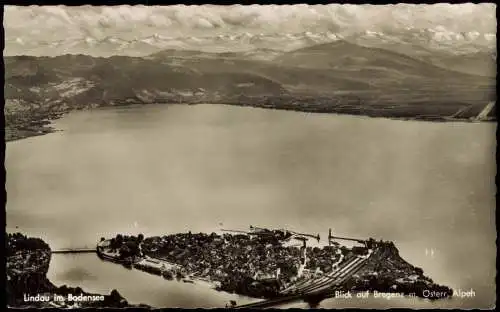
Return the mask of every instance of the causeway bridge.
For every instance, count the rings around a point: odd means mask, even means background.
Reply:
[[[66,248],[54,250],[51,251],[51,253],[55,254],[59,254],[78,253],[97,253],[96,248],[88,248],[84,247],[86,248]]]
[[[340,290],[340,286],[354,274],[364,267],[367,260],[372,254],[365,256],[355,256],[346,261],[338,268],[320,277],[299,282],[288,287],[281,291],[279,297],[234,307],[235,308],[265,308],[287,303],[298,301],[305,301],[314,306],[324,299],[335,296],[335,290]]]

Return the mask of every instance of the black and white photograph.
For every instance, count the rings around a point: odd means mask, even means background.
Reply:
[[[4,111],[6,218],[6,299],[9,308],[202,308],[451,309],[494,309],[496,300],[496,78],[496,3],[385,4],[333,4],[159,5],[5,5],[3,9],[4,44]]]

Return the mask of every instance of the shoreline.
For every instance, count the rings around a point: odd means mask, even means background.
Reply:
[[[52,112],[37,112],[28,114],[28,120],[17,121],[9,124],[10,119],[15,119],[24,113],[19,112],[12,114],[5,113],[5,142],[13,142],[32,137],[42,136],[47,134],[64,131],[55,128],[54,122],[64,117],[68,114],[74,111],[84,111],[96,109],[109,109],[129,107],[141,107],[153,104],[162,105],[222,105],[242,107],[249,107],[263,109],[268,109],[282,111],[290,111],[302,113],[308,113],[326,115],[347,116],[367,118],[384,119],[398,121],[409,121],[439,123],[497,123],[497,119],[493,117],[480,120],[472,118],[459,118],[435,115],[405,116],[392,115],[382,112],[375,115],[366,113],[352,112],[345,112],[334,107],[324,109],[305,106],[292,107],[275,105],[267,105],[223,102],[219,103],[193,103],[189,102],[179,103],[165,103],[161,102],[155,103],[138,103],[120,105],[102,106]]]
[[[145,256],[138,259],[131,263],[119,259],[118,256],[113,256],[109,254],[102,250],[104,248],[100,245],[107,242],[110,240],[106,240],[101,242],[97,246],[97,253],[98,257],[105,261],[107,261],[122,265],[129,269],[133,269],[161,277],[163,277],[163,272],[161,271],[151,270],[151,271],[143,267],[140,263],[141,261],[151,259],[149,260],[157,261],[170,266],[170,269],[176,267],[181,270],[185,270],[185,269],[176,264],[166,260],[162,258],[157,258],[149,256]],[[219,285],[208,277],[189,275],[182,278],[176,282],[181,282],[192,283],[215,290],[216,290]]]
[[[56,286],[47,278],[47,274],[52,257],[52,252],[48,244],[38,238],[27,237],[19,233],[7,233],[7,238],[6,247],[8,253],[6,258],[7,266],[6,274],[7,278],[6,293],[7,291],[7,307],[12,308],[89,308],[112,307],[119,308],[134,307],[138,308],[143,307],[150,307],[143,304],[129,304],[126,299],[122,297],[115,288],[108,294],[101,294],[88,292],[79,287],[72,287],[65,285]]]

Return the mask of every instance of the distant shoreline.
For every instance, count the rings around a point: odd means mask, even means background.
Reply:
[[[303,106],[284,106],[255,104],[251,105],[239,103],[165,103],[159,102],[157,103],[130,103],[125,105],[103,106],[92,108],[88,108],[68,110],[60,112],[41,112],[33,111],[26,112],[26,117],[21,111],[14,114],[6,115],[5,138],[5,142],[11,142],[61,131],[63,131],[55,128],[53,122],[64,117],[65,115],[74,111],[86,111],[96,109],[109,109],[129,107],[139,107],[151,105],[219,105],[249,107],[265,109],[292,111],[306,113],[340,115],[364,117],[403,121],[416,121],[436,123],[436,122],[449,123],[497,123],[496,117],[482,120],[476,120],[472,118],[458,118],[443,116],[424,115],[412,117],[393,116],[383,112],[379,112],[380,115],[347,112],[333,108],[319,108]],[[23,118],[14,118],[19,115]]]

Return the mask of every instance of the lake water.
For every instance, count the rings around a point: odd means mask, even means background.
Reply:
[[[148,105],[75,112],[56,122],[56,127],[64,131],[7,143],[6,158],[7,182],[7,230],[44,238],[53,249],[85,246],[94,247],[97,239],[121,233],[153,235],[181,232],[210,232],[221,228],[247,229],[250,224],[271,227],[285,227],[302,232],[319,233],[325,239],[331,226],[337,235],[365,238],[370,237],[394,241],[405,259],[424,270],[435,282],[464,290],[474,289],[475,298],[445,300],[432,304],[425,300],[395,299],[332,299],[321,302],[321,307],[460,307],[491,308],[495,301],[496,248],[495,207],[495,123],[436,123],[389,120],[327,114],[317,114],[220,105]],[[161,278],[101,261],[93,254],[53,255],[48,276],[57,285],[66,284],[81,287],[88,291],[108,293],[115,288],[131,302],[148,304],[158,307],[196,307],[223,306],[231,298],[243,304],[252,300],[188,284],[166,281]],[[298,302],[294,307],[308,307]]]

